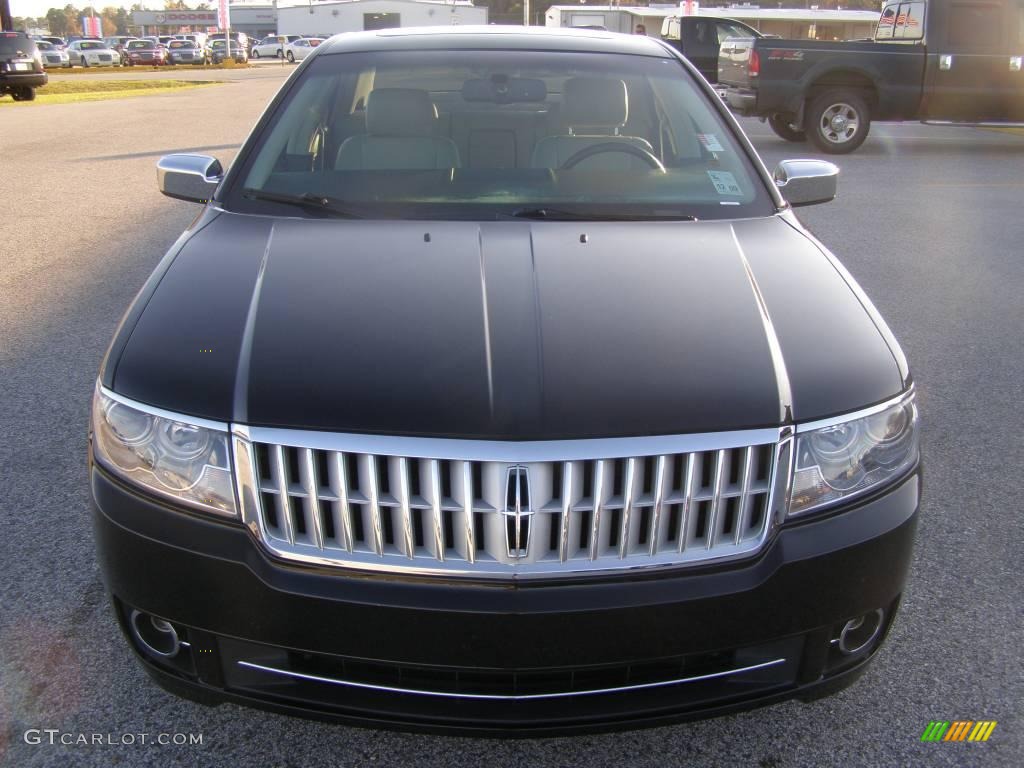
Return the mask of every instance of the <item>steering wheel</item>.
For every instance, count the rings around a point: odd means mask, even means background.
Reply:
[[[620,142],[605,142],[586,147],[576,152],[560,165],[558,169],[571,169],[581,162],[595,155],[606,153],[617,152],[634,156],[644,161],[655,170],[666,173],[666,169],[662,162],[652,153],[647,150],[630,143]]]

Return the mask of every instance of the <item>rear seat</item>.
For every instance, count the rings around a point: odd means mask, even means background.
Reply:
[[[451,139],[458,149],[464,168],[528,168],[534,145],[549,132],[549,117],[546,109],[538,109],[539,105],[531,105],[527,108],[496,107],[492,109],[480,108],[469,111],[460,108],[452,112],[440,104],[441,117],[437,125],[441,135]]]

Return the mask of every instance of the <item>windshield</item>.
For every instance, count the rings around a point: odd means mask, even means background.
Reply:
[[[404,218],[500,218],[537,212],[577,217],[726,218],[770,214],[774,208],[764,185],[730,129],[676,59],[590,52],[489,51],[419,51],[336,54],[316,57],[246,153],[225,199],[231,209],[292,215],[325,215],[281,196],[305,196],[356,207],[360,216]]]
[[[90,50],[105,49],[106,45],[101,42],[82,42],[79,47],[83,50]]]
[[[144,49],[150,49],[154,47],[153,43],[148,41],[141,40],[137,41],[133,41],[129,42],[127,46],[129,50]]]
[[[173,49],[188,48],[193,48],[194,44],[189,41],[173,41],[169,44],[169,48]]]
[[[42,51],[47,51],[52,50],[56,47],[51,43],[44,41],[37,41],[36,44],[37,48]]]

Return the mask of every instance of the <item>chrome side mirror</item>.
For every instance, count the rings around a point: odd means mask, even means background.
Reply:
[[[223,168],[218,160],[208,156],[184,154],[171,154],[161,158],[157,164],[158,187],[161,193],[173,198],[194,202],[206,203],[212,198],[213,194],[223,177]]]
[[[773,173],[774,182],[785,199],[793,207],[812,205],[831,201],[836,197],[838,184],[839,168],[830,162],[812,159],[796,159],[781,161]]]

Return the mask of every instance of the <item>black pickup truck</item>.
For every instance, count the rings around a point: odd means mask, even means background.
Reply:
[[[733,19],[691,15],[667,17],[663,23],[661,33],[662,39],[685,56],[711,84],[718,81],[720,47],[726,40],[737,37],[747,39],[761,37],[761,33],[752,27]]]
[[[888,121],[917,120],[930,123],[1024,125],[1024,0],[894,0],[884,5],[873,40],[841,42],[757,38],[728,40],[721,46],[718,80],[730,107],[741,114],[765,117],[776,134],[789,141],[809,140],[824,152],[839,154],[850,153],[864,142],[872,120]]]

